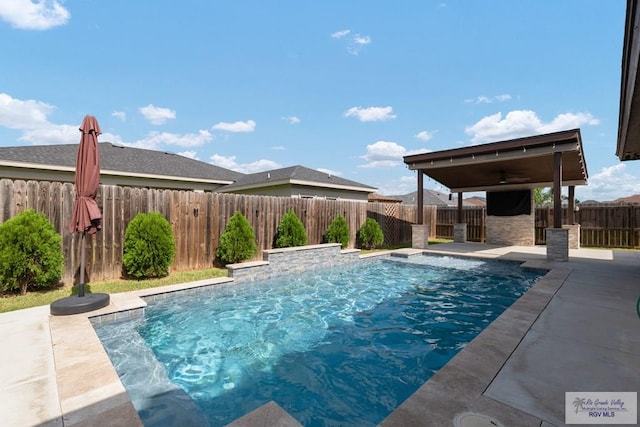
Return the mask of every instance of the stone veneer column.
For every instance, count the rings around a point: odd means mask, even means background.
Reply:
[[[574,224],[572,225],[563,225],[563,228],[568,230],[569,249],[580,249],[580,224]]]
[[[567,262],[569,259],[569,230],[564,228],[545,228],[546,238],[546,243],[547,261],[556,261]]]
[[[453,225],[453,232],[454,242],[464,243],[467,242],[467,223],[457,223]]]
[[[518,215],[516,216],[487,216],[486,221],[486,242],[489,244],[506,245],[535,246],[535,215]]]
[[[421,224],[412,224],[412,248],[417,249],[425,249],[428,247],[429,233],[429,226]]]

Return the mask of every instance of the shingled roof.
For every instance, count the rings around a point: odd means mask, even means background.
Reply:
[[[282,185],[303,185],[347,190],[365,192],[374,192],[376,188],[360,183],[323,172],[298,165],[285,168],[245,175],[239,178],[233,183],[217,190],[219,192],[231,192],[243,190]]]
[[[174,153],[121,146],[106,142],[99,143],[102,174],[139,176],[143,175],[188,178],[199,180],[206,180],[223,185],[230,183],[240,178],[243,174],[204,162],[188,158]],[[46,168],[60,170],[74,170],[78,144],[62,144],[58,145],[47,145],[4,147],[0,147],[0,164],[19,167]]]

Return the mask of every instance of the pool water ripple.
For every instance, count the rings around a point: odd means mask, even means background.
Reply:
[[[353,425],[376,425],[418,388],[535,282],[541,273],[520,269],[516,264],[442,257],[422,256],[404,260],[370,260],[354,266],[242,285],[224,285],[196,295],[181,295],[149,304],[144,318],[95,326],[99,335],[146,426],[172,425],[177,412],[191,407],[189,417],[202,417],[198,422],[213,426],[224,425],[271,400],[275,401],[303,424],[308,426]]]

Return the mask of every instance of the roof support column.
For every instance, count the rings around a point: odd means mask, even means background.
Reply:
[[[457,223],[459,224],[463,222],[463,200],[462,198],[463,194],[462,192],[458,192],[457,209]]]
[[[573,225],[575,224],[575,206],[574,208],[575,200],[575,186],[569,186],[568,189],[568,224]]]
[[[561,199],[562,177],[562,152],[554,152],[554,205],[553,224],[553,228],[562,228],[562,208]]]
[[[423,171],[418,168],[418,176],[417,183],[418,181],[417,194],[417,224],[422,225],[423,223],[423,206],[424,202],[423,191]]]

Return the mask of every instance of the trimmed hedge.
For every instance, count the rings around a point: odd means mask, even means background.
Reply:
[[[384,241],[384,236],[381,228],[379,224],[375,219],[371,218],[367,218],[361,227],[358,232],[358,242],[360,247],[364,249],[373,249],[381,245]]]
[[[30,289],[52,287],[59,284],[63,273],[64,258],[61,248],[62,239],[46,216],[29,209],[6,221],[0,227],[0,290],[5,291],[19,291],[22,296]]]
[[[325,239],[327,243],[340,243],[342,249],[348,247],[349,241],[350,231],[347,223],[343,215],[341,215],[334,219],[330,224],[326,231],[325,235]]]
[[[290,210],[284,214],[279,225],[277,232],[274,246],[277,248],[291,247],[298,246],[303,246],[307,244],[307,235],[303,224],[299,219],[293,210]]]
[[[125,232],[123,247],[123,265],[126,275],[138,279],[167,276],[176,252],[176,247],[171,226],[164,216],[158,212],[138,213],[128,225]]]
[[[256,242],[255,233],[247,220],[240,211],[236,211],[230,219],[225,228],[224,233],[220,236],[219,245],[216,252],[216,256],[222,261],[227,264],[236,263],[250,259],[257,253],[258,249]]]

